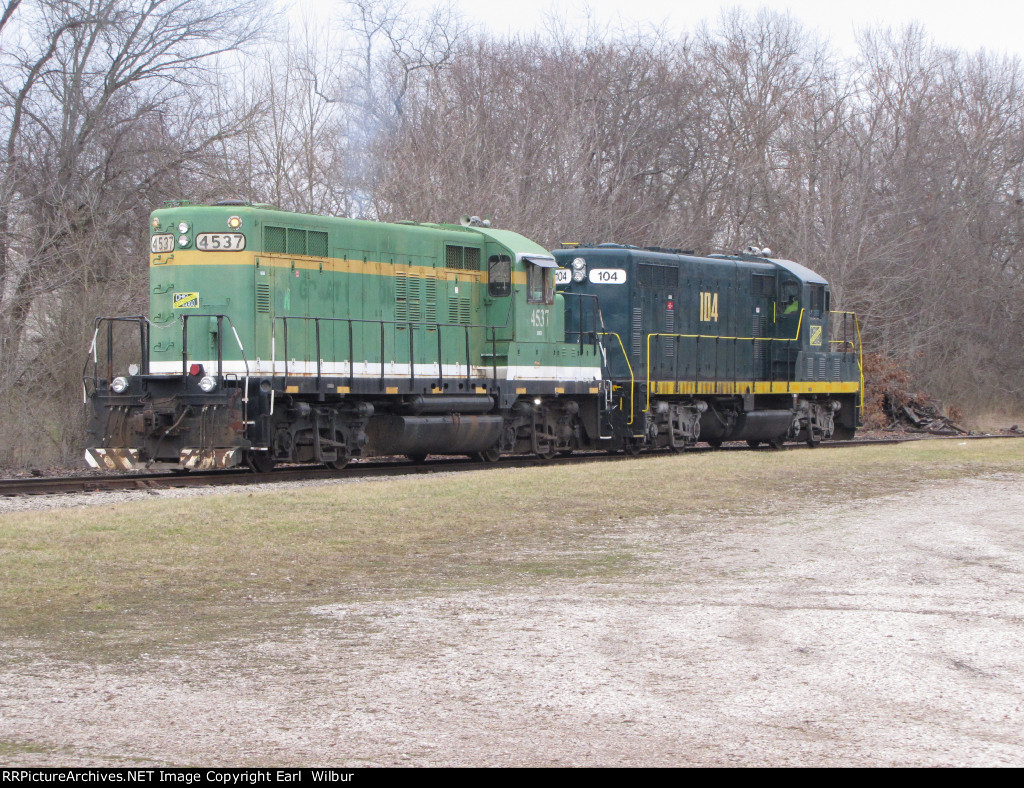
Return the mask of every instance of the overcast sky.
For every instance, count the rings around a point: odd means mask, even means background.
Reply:
[[[1024,57],[1024,1],[1016,0],[848,0],[738,0],[594,0],[507,0],[501,3],[487,0],[454,0],[467,20],[497,34],[544,30],[546,14],[552,10],[560,11],[572,23],[584,27],[588,9],[599,23],[615,26],[653,26],[676,33],[693,30],[700,19],[716,20],[723,8],[739,6],[752,10],[765,6],[783,12],[788,11],[806,26],[828,37],[840,53],[853,54],[855,50],[855,29],[879,25],[899,27],[916,20],[921,22],[931,37],[939,43],[973,51],[983,48],[991,51]],[[311,4],[328,10],[341,4],[341,0],[295,0],[299,4]],[[412,8],[427,8],[434,4],[431,0],[406,0]]]

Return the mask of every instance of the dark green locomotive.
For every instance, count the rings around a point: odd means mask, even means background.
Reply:
[[[700,256],[681,251],[604,244],[593,247],[576,247],[555,251],[560,292],[593,296],[599,305],[606,373],[614,385],[615,430],[629,447],[664,446],[679,448],[703,439],[713,446],[729,440],[778,445],[787,440],[802,440],[812,444],[831,437],[851,439],[859,422],[862,386],[861,362],[855,315],[831,311],[829,283],[803,265],[756,254]],[[594,302],[570,298],[567,302],[566,326],[583,332]]]

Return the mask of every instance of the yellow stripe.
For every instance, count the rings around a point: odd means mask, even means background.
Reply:
[[[834,382],[811,382],[807,381],[787,382],[752,381],[737,382],[729,381],[653,381],[652,392],[657,395],[688,394],[712,395],[719,394],[821,394],[860,393],[860,385],[857,381]]]
[[[319,258],[304,256],[288,256],[230,252],[200,252],[194,251],[178,251],[167,257],[155,254],[150,256],[150,265],[195,266],[244,266],[255,267],[257,259],[261,268],[287,269],[386,276],[402,274],[437,280],[487,282],[487,276],[483,271],[456,270],[437,267],[412,265],[401,262],[396,263],[357,259]],[[526,273],[514,272],[512,278],[514,284],[526,285]]]

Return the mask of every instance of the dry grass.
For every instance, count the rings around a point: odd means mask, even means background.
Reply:
[[[600,578],[644,570],[644,546],[618,543],[613,537],[619,521],[670,515],[704,521],[723,514],[776,514],[793,506],[820,502],[823,511],[844,501],[905,491],[924,481],[1024,469],[1024,441],[953,441],[859,449],[701,454],[648,458],[643,461],[407,478],[260,493],[237,492],[224,495],[0,515],[0,636],[30,638],[52,654],[112,659],[146,650],[186,649],[192,644],[274,627],[303,626],[308,607],[357,598],[433,593],[471,586],[533,582],[537,577],[564,576]]]

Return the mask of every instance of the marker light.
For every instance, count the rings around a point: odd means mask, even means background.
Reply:
[[[158,217],[154,217],[151,222],[154,229],[159,229],[160,225],[160,221]]]
[[[195,377],[200,375],[203,373],[203,369],[202,365],[197,363],[193,363],[189,369],[189,374]]]

